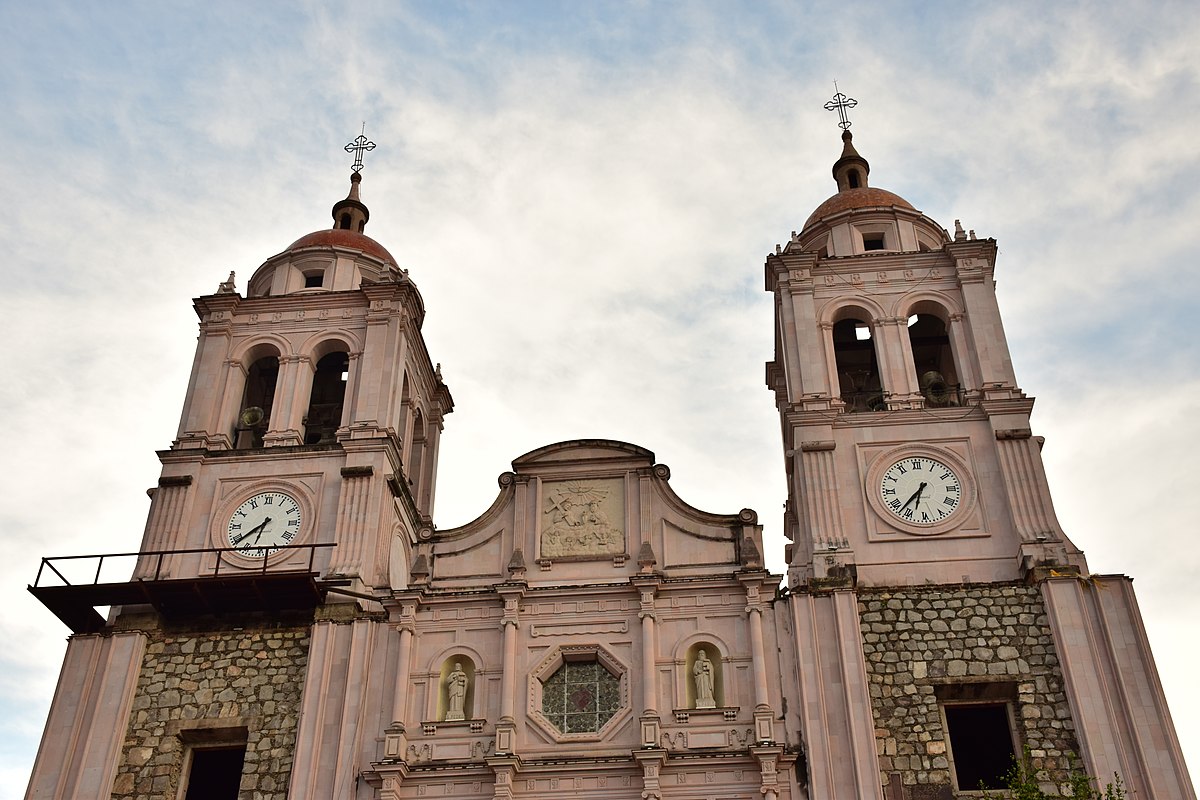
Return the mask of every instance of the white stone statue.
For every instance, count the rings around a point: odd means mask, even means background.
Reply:
[[[469,680],[467,674],[462,670],[460,662],[455,662],[453,670],[446,677],[447,697],[447,709],[445,717],[445,721],[461,721],[465,719],[464,714],[465,698],[468,688]]]
[[[716,708],[714,693],[714,669],[713,662],[709,660],[706,650],[702,649],[698,651],[692,671],[695,685],[695,708],[700,709]]]

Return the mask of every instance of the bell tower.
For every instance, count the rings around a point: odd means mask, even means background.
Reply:
[[[363,662],[386,649],[394,631],[377,621],[381,602],[406,589],[420,562],[418,543],[430,536],[440,432],[454,402],[422,339],[424,303],[413,281],[384,247],[364,233],[370,212],[360,197],[362,154],[376,146],[361,135],[346,148],[355,154],[349,194],[333,206],[333,227],[306,234],[259,266],[239,293],[233,272],[213,293],[194,300],[200,333],[177,434],[160,456],[162,467],[135,562],[117,554],[80,556],[95,570],[92,582],[69,583],[50,558],[31,591],[73,630],[28,797],[233,797],[254,787],[266,797],[321,795],[299,788],[324,779],[330,759],[343,766],[360,745],[352,709],[378,687],[362,677]]]
[[[334,544],[315,553],[317,572],[349,579],[360,589],[404,584],[419,530],[430,528],[439,438],[444,416],[454,408],[451,397],[420,336],[425,307],[414,283],[386,249],[364,233],[370,212],[360,198],[362,151],[375,147],[362,136],[347,148],[357,153],[348,196],[333,206],[333,228],[305,235],[262,264],[249,278],[244,296],[236,291],[233,274],[215,293],[195,300],[201,331],[177,437],[170,449],[160,453],[164,473],[154,494],[142,551],[173,551],[163,562],[143,557],[138,574],[177,578],[210,571],[212,553],[180,555],[177,551],[227,547],[227,569],[254,569],[262,563],[307,557],[277,547],[286,544]],[[283,503],[288,513],[263,513],[267,506]]]
[[[858,153],[845,120],[842,152],[832,169],[838,192],[818,206],[788,243],[766,259],[766,288],[775,294],[775,358],[767,366],[767,383],[775,394],[782,424],[789,486],[786,520],[790,584],[799,585],[856,574],[859,581],[880,584],[1014,579],[1038,564],[1082,570],[1083,559],[1057,523],[1029,416],[1034,402],[1016,384],[993,284],[997,243],[956,227],[953,237],[895,193],[870,185],[868,161]]]
[[[826,107],[839,112],[843,150],[831,169],[837,188],[765,262],[765,281],[775,305],[775,353],[765,370],[780,416],[788,489],[784,519],[789,585],[779,612],[799,666],[790,706],[805,744],[810,796],[914,800],[1002,786],[1004,772],[1023,749],[1038,754],[1039,779],[1066,785],[1075,757],[1102,783],[1119,773],[1132,797],[1194,798],[1128,577],[1089,575],[1083,554],[1066,536],[1055,515],[1031,415],[1033,403],[1016,381],[995,293],[996,243],[956,224],[953,236],[895,193],[871,185],[869,162],[856,149],[845,112],[855,102],[838,93]]]

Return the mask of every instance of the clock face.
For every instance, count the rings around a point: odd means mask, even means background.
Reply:
[[[880,482],[879,491],[883,506],[890,514],[907,524],[919,526],[931,526],[947,520],[959,509],[963,499],[962,481],[952,468],[933,458],[922,456],[910,456],[896,462],[885,471]]]
[[[228,524],[227,535],[229,546],[235,549],[242,556],[253,558],[264,558],[279,548],[291,544],[300,532],[302,515],[300,504],[291,496],[282,492],[262,492],[248,499],[235,510]]]

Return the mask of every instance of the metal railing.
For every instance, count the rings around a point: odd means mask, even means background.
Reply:
[[[295,571],[283,569],[273,569],[283,560],[270,558],[279,552],[309,550],[307,571],[312,573],[318,548],[335,548],[336,543],[290,545],[274,548],[269,556],[262,558],[262,564],[251,569],[227,563],[222,556],[227,553],[242,553],[238,548],[203,548],[62,556],[42,558],[33,588],[39,588],[44,574],[47,570],[57,576],[64,586],[85,585],[81,583],[72,584],[55,563],[68,568],[60,562],[81,562],[88,559],[96,559],[96,569],[89,585],[99,585],[106,558],[110,561],[121,558],[135,558],[139,561],[134,566],[135,572],[145,557],[153,558],[155,566],[152,576],[148,575],[137,576],[121,582],[131,582],[135,580],[161,580],[164,558],[176,556],[212,554],[216,555],[215,564],[210,572],[206,569],[195,577],[216,577],[220,575],[222,564],[226,565],[227,573],[240,575]]]

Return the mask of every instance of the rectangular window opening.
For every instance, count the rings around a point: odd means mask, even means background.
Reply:
[[[244,744],[227,746],[195,747],[191,748],[191,757],[186,786],[186,793],[182,800],[238,800],[246,748]]]
[[[885,249],[885,237],[883,233],[863,233],[863,247],[864,251],[876,251]]]
[[[305,288],[321,288],[323,285],[324,272],[305,273]]]
[[[1015,757],[1011,717],[1008,703],[967,704],[948,703],[943,706],[955,777],[959,791],[993,790],[1006,788],[1005,777],[1013,765]]]

